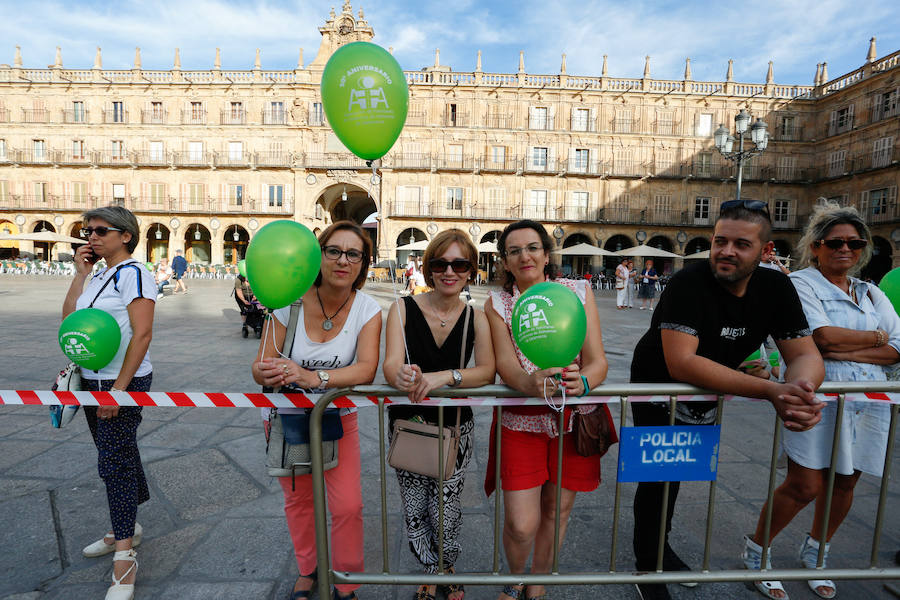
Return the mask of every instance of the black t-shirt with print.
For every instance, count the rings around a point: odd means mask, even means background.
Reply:
[[[777,341],[811,335],[797,292],[787,276],[769,269],[757,268],[749,280],[745,295],[737,298],[716,281],[708,261],[699,261],[675,273],[661,295],[648,330],[636,345],[631,366],[631,382],[675,382],[668,371],[663,353],[661,329],[672,329],[699,337],[697,354],[735,370],[770,335]],[[711,403],[690,403],[690,411],[679,404],[679,419],[689,422],[708,422]]]

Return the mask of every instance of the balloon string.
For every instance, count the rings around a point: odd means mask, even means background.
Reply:
[[[548,379],[552,384],[553,377],[545,377],[543,381],[543,398],[546,404],[555,411],[560,412],[565,409],[566,399],[566,387],[561,387],[562,400],[560,405],[557,405],[552,399],[552,391],[548,397],[547,390]]]
[[[263,334],[262,347],[265,348],[269,338],[270,329],[274,329],[274,323],[271,322],[274,318],[273,312],[270,309],[267,313],[263,330]],[[278,356],[288,359],[290,358],[281,352],[275,343],[274,332],[272,332],[271,341],[272,339],[272,346]]]

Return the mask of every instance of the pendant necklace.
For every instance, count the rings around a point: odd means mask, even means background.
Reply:
[[[316,290],[316,294],[322,313],[325,318],[322,323],[322,330],[329,331],[334,327],[332,320],[343,308],[347,303],[353,294],[352,290],[341,306],[334,314],[329,317],[325,311],[324,307],[319,294],[319,289],[317,286]]]
[[[430,303],[433,311],[440,321],[440,325],[442,328],[446,326],[447,321],[449,320],[449,316],[447,315],[442,316],[438,310],[431,296],[430,297]],[[453,308],[451,308],[448,314],[453,312]]]

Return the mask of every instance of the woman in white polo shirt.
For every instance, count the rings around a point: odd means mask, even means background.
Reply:
[[[113,315],[121,331],[121,342],[118,352],[109,364],[98,371],[82,369],[83,389],[95,391],[149,391],[152,378],[149,350],[157,289],[153,275],[131,256],[139,241],[138,223],[134,215],[124,207],[110,206],[84,212],[82,234],[89,242],[77,249],[75,256],[75,276],[64,301],[62,313],[63,319],[74,311],[92,306]],[[100,406],[84,408],[86,420],[98,451],[98,471],[106,486],[108,506],[112,528],[104,537],[82,549],[85,557],[95,557],[114,552],[113,584],[106,593],[106,600],[129,600],[133,597],[137,566],[135,547],[141,542],[142,530],[136,519],[138,505],[149,499],[149,492],[136,441],[138,424],[142,421],[141,407]],[[101,258],[105,259],[107,268],[90,277],[93,266]]]

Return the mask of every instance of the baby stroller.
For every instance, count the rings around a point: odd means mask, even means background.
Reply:
[[[248,338],[250,328],[254,330],[257,338],[261,338],[263,324],[265,320],[265,309],[254,297],[249,304],[245,305],[243,312],[245,319],[242,329],[242,337]]]

